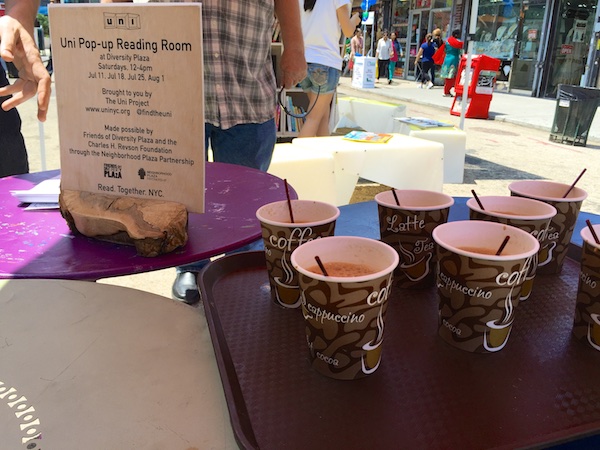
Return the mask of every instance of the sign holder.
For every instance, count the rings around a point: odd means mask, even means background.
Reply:
[[[61,193],[81,192],[60,203],[64,216],[88,213],[90,205],[104,205],[105,198],[132,198],[137,206],[154,204],[157,224],[162,223],[161,208],[168,210],[175,204],[183,205],[187,212],[204,213],[204,109],[201,5],[188,3],[172,4],[70,4],[50,5],[49,18],[52,30],[52,44],[61,154]],[[145,229],[148,220],[120,210],[118,221],[126,230],[133,219],[137,229]],[[97,237],[116,233],[109,227],[97,225]],[[73,225],[83,234],[82,226]]]

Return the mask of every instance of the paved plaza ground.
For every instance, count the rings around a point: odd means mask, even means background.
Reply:
[[[460,184],[444,184],[444,193],[455,196],[470,196],[473,188],[479,195],[503,195],[508,193],[507,185],[514,180],[529,179],[547,179],[570,184],[583,169],[588,168],[578,185],[589,192],[589,197],[583,204],[582,210],[600,215],[600,118],[596,117],[591,128],[587,147],[577,147],[550,142],[549,134],[557,101],[550,99],[537,99],[525,96],[499,92],[494,94],[490,108],[490,120],[474,119],[465,119],[464,128],[467,134],[467,151],[464,182]],[[442,89],[438,87],[428,90],[418,89],[413,81],[395,80],[393,84],[381,83],[370,89],[352,89],[349,78],[342,78],[338,91],[339,96],[367,98],[406,105],[407,116],[426,117],[459,125],[460,118],[449,114],[452,98],[442,97]],[[60,168],[60,156],[55,93],[53,93],[47,122],[41,125],[37,122],[35,101],[30,101],[19,107],[23,122],[23,132],[28,148],[31,171]],[[174,268],[149,273],[106,279],[102,282],[135,288],[170,297],[175,272]],[[360,180],[351,202],[372,200],[375,193],[387,188],[364,180]]]

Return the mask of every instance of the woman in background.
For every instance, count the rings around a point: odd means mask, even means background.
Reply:
[[[356,13],[350,17],[351,7],[351,0],[299,0],[306,61],[308,64],[307,77],[299,84],[309,98],[309,112],[298,137],[328,136],[330,133],[329,126],[330,106],[338,84],[343,62],[339,48],[340,28],[346,37],[353,36],[354,32],[360,21],[360,16]]]
[[[394,75],[395,67],[397,63],[402,56],[401,44],[397,38],[397,34],[393,31],[391,34],[391,41],[393,53],[390,58],[390,61],[388,69],[389,75],[389,79],[388,84],[392,84],[393,77]]]
[[[389,66],[390,60],[393,53],[393,47],[391,42],[389,39],[387,30],[384,30],[382,36],[377,43],[376,54],[375,56],[377,60],[377,83],[380,77],[388,78]]]
[[[454,85],[460,59],[460,55],[463,47],[463,43],[460,39],[460,30],[457,29],[452,32],[451,36],[443,45],[443,47],[438,50],[438,52],[443,51],[445,54],[440,73],[441,77],[445,79],[444,86],[444,97],[452,97],[451,89]],[[433,58],[437,57],[437,51]]]
[[[429,74],[434,66],[433,56],[437,49],[433,42],[433,36],[429,32],[426,36],[425,43],[422,44],[416,56],[416,64],[418,64],[420,68],[420,83],[419,88],[423,88],[427,82],[427,88],[430,89],[433,87],[433,82]]]

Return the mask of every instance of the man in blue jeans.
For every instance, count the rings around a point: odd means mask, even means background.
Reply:
[[[298,3],[284,0],[240,0],[236,1],[204,0],[203,5],[203,24],[206,149],[210,141],[214,161],[242,165],[266,171],[269,166],[276,139],[275,115],[276,105],[276,84],[272,66],[271,51],[272,25],[274,13],[279,20],[285,50],[282,56],[281,67],[284,75],[283,86],[290,88],[306,77],[306,66]],[[192,304],[199,299],[195,275],[209,261],[200,261],[194,264],[178,267],[175,281],[172,288],[172,297]]]

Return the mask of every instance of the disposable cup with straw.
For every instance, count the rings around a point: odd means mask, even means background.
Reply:
[[[435,245],[432,238],[432,230],[440,224],[447,222],[450,208],[454,202],[453,198],[440,192],[423,190],[392,190],[379,193],[375,197],[378,207],[378,214],[381,240],[394,248],[398,253],[400,262],[394,274],[395,284],[400,288],[413,289],[430,287],[434,285],[435,271]]]
[[[467,201],[467,205],[469,209],[469,216],[471,220],[485,220],[514,226],[529,233],[537,239],[541,249],[547,241],[549,224],[557,212],[553,205],[537,200],[513,196],[485,196],[479,197],[473,190],[474,198]],[[532,261],[521,290],[520,300],[525,300],[529,298],[533,290],[539,257],[539,251]]]
[[[298,274],[293,268],[290,261],[291,253],[299,246],[307,242],[334,234],[336,221],[340,213],[339,209],[334,205],[323,202],[307,200],[291,200],[288,193],[286,200],[271,203],[263,206],[257,210],[256,215],[260,222],[265,251],[267,269],[272,300],[280,306],[287,308],[296,308],[300,306],[300,291],[298,283]]]
[[[600,225],[593,225],[587,220],[587,228],[582,229],[581,234],[583,242],[579,279],[574,318],[573,335],[579,340],[595,350],[600,351],[600,240],[598,236],[600,232]]]
[[[551,221],[548,231],[548,236],[540,251],[537,272],[539,274],[551,274],[560,273],[569,245],[581,206],[588,193],[575,185],[584,173],[585,168],[571,185],[556,182],[541,180],[530,180],[513,182],[509,185],[510,195],[535,199],[549,204],[556,208],[557,213]]]
[[[437,283],[439,298],[438,332],[442,339],[453,346],[470,352],[491,353],[503,349],[507,344],[519,301],[521,288],[531,262],[540,247],[537,239],[530,234],[512,226],[487,221],[469,220],[452,222],[440,225],[433,231],[433,238],[438,245],[438,264]]]
[[[392,288],[393,272],[399,260],[397,252],[386,244],[373,239],[347,236],[334,236],[314,240],[299,247],[292,253],[291,259],[294,269],[299,272],[299,281],[302,292],[302,310],[306,326],[306,335],[310,364],[316,371],[331,378],[349,380],[363,377],[373,374],[381,364],[386,312]]]

